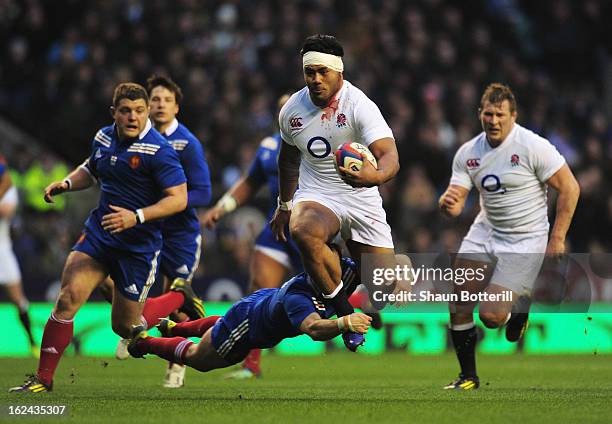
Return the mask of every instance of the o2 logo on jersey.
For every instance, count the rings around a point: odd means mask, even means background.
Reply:
[[[482,188],[491,193],[505,194],[507,190],[505,187],[502,187],[501,181],[498,176],[492,174],[488,174],[482,178],[481,183]]]
[[[310,139],[307,144],[307,150],[313,157],[321,159],[327,157],[331,152],[331,146],[329,142],[325,138],[317,136]]]

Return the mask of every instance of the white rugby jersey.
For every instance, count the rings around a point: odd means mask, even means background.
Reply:
[[[10,223],[11,219],[2,217],[0,220],[0,246],[11,246],[10,227]],[[0,200],[0,204],[5,204],[18,205],[18,193],[16,187],[12,186],[4,195]]]
[[[348,142],[356,142],[368,146],[374,141],[384,138],[393,138],[392,132],[375,103],[360,90],[345,79],[338,95],[338,106],[336,110],[322,109],[312,103],[307,86],[293,94],[281,110],[279,116],[279,124],[283,141],[298,148],[301,153],[299,184],[300,190],[313,190],[331,195],[360,192],[364,195],[379,195],[377,187],[355,189],[342,181],[334,167],[334,153],[341,144]]]
[[[523,233],[548,232],[549,227],[547,211],[546,181],[564,165],[565,159],[548,140],[519,125],[515,124],[505,140],[496,149],[490,146],[483,132],[460,147],[455,156],[450,184],[462,186],[469,190],[474,186],[479,190],[481,211],[475,221],[487,220],[495,230],[502,232]]]

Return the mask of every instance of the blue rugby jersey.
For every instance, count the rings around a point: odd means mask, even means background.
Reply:
[[[162,135],[166,138],[178,154],[187,180],[188,196],[188,205],[186,210],[170,217],[164,221],[162,230],[164,238],[179,236],[185,234],[200,233],[200,226],[195,207],[208,206],[212,196],[210,174],[204,151],[200,142],[186,127],[175,119]]]
[[[284,339],[294,337],[303,334],[299,327],[307,316],[314,312],[318,313],[323,318],[328,319],[335,315],[335,311],[330,303],[326,302],[310,284],[306,273],[300,273],[277,289],[261,289],[241,301],[253,302],[248,315],[249,323],[249,344],[253,347],[266,348],[274,346]],[[343,280],[348,287],[354,287],[354,283],[357,267],[354,261],[349,258],[342,258]]]
[[[268,214],[268,220],[271,219],[277,206],[278,188],[278,171],[277,160],[282,140],[279,132],[273,136],[267,137],[261,142],[256,154],[255,158],[251,164],[248,171],[248,176],[252,179],[262,184],[267,184],[269,189],[272,202],[271,208]]]
[[[108,205],[119,206],[133,211],[156,203],[164,197],[163,190],[187,182],[177,154],[168,141],[152,127],[150,121],[137,139],[131,139],[120,142],[114,124],[101,129],[96,133],[92,145],[92,153],[84,165],[100,183],[101,193],[98,206],[91,212],[85,224],[86,231],[94,234],[108,247],[136,252],[150,252],[160,250],[162,246],[161,221],[146,222],[117,234],[112,234],[101,227],[102,216],[113,212]]]

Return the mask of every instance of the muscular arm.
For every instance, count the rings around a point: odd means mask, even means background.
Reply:
[[[345,331],[349,330],[347,327],[344,331],[339,328],[338,319],[322,319],[318,313],[314,312],[305,317],[300,326],[300,330],[316,341],[324,341],[329,340],[339,335]],[[354,313],[350,315],[351,324],[353,327],[353,331],[363,334],[367,333],[371,320],[370,316],[360,313]],[[339,319],[346,319],[350,317],[346,316]]]
[[[165,196],[156,203],[141,209],[143,213],[146,221],[155,220],[168,217],[184,210],[187,206],[187,183],[182,184],[164,189]]]
[[[92,186],[95,181],[95,178],[88,169],[86,160],[83,164],[79,166],[74,170],[62,181],[57,181],[50,184],[44,191],[44,198],[47,203],[53,203],[52,197],[69,191],[78,191],[86,189]],[[66,181],[70,179],[70,184]]]
[[[279,179],[279,197],[281,201],[286,202],[291,201],[297,188],[299,175],[299,169],[301,158],[299,149],[284,142],[282,142],[280,149],[278,160]],[[286,225],[289,223],[291,211],[282,209],[279,204],[270,223],[273,233],[277,240],[287,242],[287,237],[284,230]]]
[[[552,177],[550,177],[546,183],[557,191],[558,195],[556,209],[556,216],[553,228],[550,235],[550,240],[547,253],[556,254],[565,252],[565,239],[577,204],[580,193],[580,188],[575,178],[568,165],[564,164]]]
[[[440,198],[439,201],[439,207],[442,213],[450,217],[456,217],[460,215],[465,205],[465,202],[469,193],[469,190],[462,186],[451,184]]]
[[[282,142],[280,149],[278,160],[279,180],[279,196],[282,201],[288,201],[292,199],[297,188],[299,176],[299,169],[301,158],[299,149],[284,142]]]
[[[381,185],[393,178],[398,172],[400,168],[399,157],[395,141],[391,138],[384,138],[375,141],[368,146],[376,159],[378,164],[377,172],[378,182],[376,185]]]
[[[184,210],[187,206],[187,183],[182,184],[164,189],[165,196],[156,203],[141,209],[145,222],[165,218],[180,212]],[[127,229],[134,227],[138,222],[136,216],[135,211],[130,210],[113,205],[108,205],[113,212],[102,217],[101,223],[102,227],[113,234],[119,233]]]

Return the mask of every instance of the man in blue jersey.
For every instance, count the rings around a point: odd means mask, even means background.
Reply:
[[[184,125],[178,122],[177,116],[183,97],[181,87],[168,77],[152,75],[147,81],[147,88],[150,99],[150,117],[155,129],[166,138],[178,154],[187,179],[188,203],[186,210],[165,220],[162,228],[163,246],[160,256],[160,270],[164,278],[164,292],[168,292],[174,281],[173,291],[161,296],[148,299],[144,306],[143,317],[148,328],[157,324],[159,318],[167,316],[179,307],[184,308],[191,318],[198,318],[204,315],[198,299],[194,298],[189,285],[199,264],[202,241],[199,221],[195,208],[207,206],[211,197],[210,173],[201,143]],[[184,385],[185,367],[170,363],[164,378],[163,386],[169,388],[178,388]],[[118,345],[116,355],[118,359],[127,359],[127,339],[122,339]],[[104,290],[107,296],[112,290],[112,281],[106,280]],[[189,291],[185,294],[188,302],[183,302],[184,298],[177,290]]]
[[[150,353],[166,359],[177,361],[203,372],[226,367],[242,361],[252,348],[271,348],[284,339],[306,334],[316,341],[326,341],[348,331],[364,334],[369,330],[371,318],[363,313],[353,313],[337,319],[330,319],[336,314],[331,303],[320,295],[318,290],[313,289],[310,277],[304,272],[286,282],[281,288],[261,289],[244,298],[233,306],[223,317],[211,317],[189,322],[177,323],[164,319],[158,327],[165,338],[149,337],[142,327],[130,344],[129,349],[131,355],[138,358]],[[355,286],[357,267],[351,259],[341,258],[342,277],[346,288],[349,293]],[[194,336],[203,338],[197,345],[187,338]]]
[[[11,388],[11,392],[41,393],[52,389],[54,374],[62,354],[73,337],[73,318],[95,288],[110,275],[115,285],[112,306],[112,329],[124,338],[130,337],[133,326],[140,324],[144,301],[156,276],[162,243],[161,219],[183,211],[187,205],[187,188],[186,179],[177,154],[170,144],[152,127],[149,118],[149,100],[146,90],[138,84],[122,83],[115,88],[111,110],[114,121],[113,125],[100,129],[93,139],[91,156],[62,181],[53,183],[44,190],[45,201],[52,202],[53,196],[70,191],[82,190],[90,187],[97,179],[101,189],[99,204],[89,215],[83,232],[67,259],[63,272],[61,289],[55,306],[45,327],[41,345],[41,355],[37,374],[30,377],[22,386]]]

